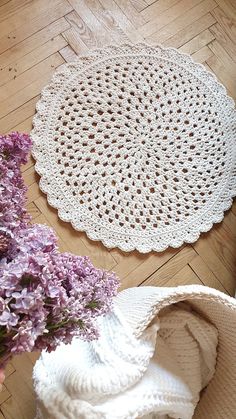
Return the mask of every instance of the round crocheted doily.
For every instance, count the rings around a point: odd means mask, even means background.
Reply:
[[[40,187],[48,196],[49,203],[57,209],[61,219],[72,223],[74,229],[85,231],[92,240],[100,240],[108,247],[118,247],[126,251],[136,249],[141,252],[162,251],[169,246],[178,247],[184,242],[193,242],[198,239],[200,232],[208,231],[214,223],[222,220],[224,211],[231,206],[232,198],[236,193],[235,168],[235,120],[234,101],[227,96],[225,88],[201,65],[194,63],[190,57],[176,50],[142,45],[113,46],[93,51],[87,56],[78,58],[76,62],[64,65],[57,71],[49,85],[43,90],[41,99],[37,105],[37,113],[34,119],[34,128],[31,135],[34,142],[33,155],[37,161],[36,170],[41,176]]]

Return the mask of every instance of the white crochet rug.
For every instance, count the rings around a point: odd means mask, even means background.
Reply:
[[[64,65],[57,71],[49,85],[43,90],[41,99],[38,103],[32,135],[34,143],[33,155],[37,161],[36,169],[41,176],[40,187],[47,194],[49,203],[56,208],[61,219],[72,223],[75,229],[86,232],[91,239],[100,240],[108,247],[118,247],[126,251],[137,250],[141,252],[162,251],[169,246],[178,247],[184,242],[195,242],[201,233],[209,230],[215,222],[221,222],[225,210],[231,206],[232,198],[236,193],[235,166],[235,120],[234,101],[227,96],[225,88],[201,65],[194,63],[190,57],[175,50],[141,44],[136,46],[126,45],[119,47],[114,46],[92,51],[87,57],[79,57],[77,62]]]

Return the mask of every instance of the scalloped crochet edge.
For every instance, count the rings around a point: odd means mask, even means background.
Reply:
[[[41,153],[36,147],[42,142],[41,126],[45,124],[48,115],[44,107],[44,101],[48,102],[48,98],[55,99],[60,88],[60,85],[66,74],[77,68],[80,62],[82,69],[93,63],[105,60],[106,56],[105,52],[112,51],[121,51],[122,54],[111,54],[114,56],[123,55],[127,49],[135,50],[132,54],[138,54],[144,49],[148,49],[157,53],[158,50],[176,54],[184,60],[183,64],[191,64],[195,70],[208,77],[209,82],[219,89],[221,95],[228,110],[235,113],[234,117],[236,122],[236,117],[234,101],[228,94],[224,86],[219,82],[214,74],[210,72],[201,64],[194,61],[190,55],[183,53],[172,47],[162,47],[161,45],[151,46],[145,43],[134,44],[126,43],[119,46],[111,45],[101,48],[96,48],[92,49],[86,54],[79,56],[77,60],[71,63],[62,64],[55,72],[51,80],[43,89],[41,93],[41,97],[36,105],[36,113],[33,119],[33,128],[30,135],[34,143],[32,154],[36,161],[35,168],[36,172],[41,176],[39,186],[42,192],[46,194],[48,202],[52,207],[58,210],[58,216],[62,221],[71,223],[74,229],[80,232],[85,232],[88,238],[93,241],[100,242],[109,249],[118,248],[123,251],[128,252],[136,250],[142,253],[148,253],[152,251],[161,252],[170,247],[175,248],[179,248],[185,243],[192,243],[196,242],[201,234],[210,230],[215,223],[219,223],[224,219],[224,214],[232,205],[233,199],[236,195],[236,164],[234,164],[234,168],[227,190],[224,194],[225,198],[222,203],[219,198],[217,202],[219,208],[215,209],[216,212],[212,215],[213,220],[204,224],[197,228],[192,225],[185,224],[185,232],[184,237],[174,242],[174,238],[167,240],[158,240],[154,234],[148,236],[147,240],[140,245],[135,240],[138,234],[130,236],[130,237],[123,235],[115,239],[109,235],[109,230],[97,226],[90,228],[84,220],[80,220],[79,225],[73,221],[72,216],[69,217],[64,215],[59,204],[55,204],[49,190],[45,185],[45,167],[40,159]],[[153,244],[149,246],[146,242],[153,238]],[[191,239],[189,236],[188,228],[191,228]],[[236,143],[234,146],[234,155],[236,152]],[[212,90],[209,84],[208,89]],[[106,55],[108,60],[110,55]],[[134,240],[135,244],[131,245]],[[58,84],[57,88],[54,87]]]

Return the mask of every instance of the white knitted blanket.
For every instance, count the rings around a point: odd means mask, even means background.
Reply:
[[[216,350],[218,338],[216,328],[198,315],[185,303],[180,303],[162,310],[161,315],[153,320],[140,337],[136,338],[121,312],[116,307],[112,314],[100,320],[100,338],[97,342],[86,343],[76,339],[70,346],[61,345],[53,354],[43,353],[34,370],[35,387],[38,398],[38,410],[37,417],[47,419],[101,419],[129,419],[133,418],[158,419],[174,418],[189,419],[193,417],[194,410],[198,402],[201,390],[207,385],[213,376],[215,370],[216,356]]]

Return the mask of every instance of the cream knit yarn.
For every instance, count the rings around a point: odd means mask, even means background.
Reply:
[[[202,65],[194,63],[192,58],[172,48],[152,47],[144,44],[107,47],[89,52],[87,56],[80,56],[75,62],[66,64],[58,69],[49,85],[43,89],[34,120],[34,128],[31,134],[33,141],[33,155],[36,160],[36,170],[41,175],[40,188],[46,193],[49,204],[58,209],[58,215],[62,220],[70,222],[75,229],[86,232],[90,239],[102,241],[108,248],[117,247],[125,251],[137,250],[141,252],[162,251],[169,246],[177,247],[197,240],[201,232],[209,231],[215,223],[222,221],[225,210],[229,209],[236,193],[235,142],[236,113],[234,109],[234,101],[228,97],[225,88]]]
[[[35,388],[38,399],[38,418],[51,419],[93,419],[164,418],[168,417],[188,419],[192,417],[201,389],[210,383],[202,395],[193,418],[210,419],[235,419],[235,399],[233,395],[236,383],[236,369],[235,365],[236,341],[235,331],[236,321],[236,305],[235,300],[217,291],[202,286],[185,286],[173,288],[140,287],[122,291],[115,300],[114,311],[111,315],[99,320],[101,337],[98,342],[86,343],[76,340],[69,346],[62,345],[52,354],[43,353],[41,358],[36,364],[34,371]],[[216,371],[214,375],[217,339],[218,347]]]

